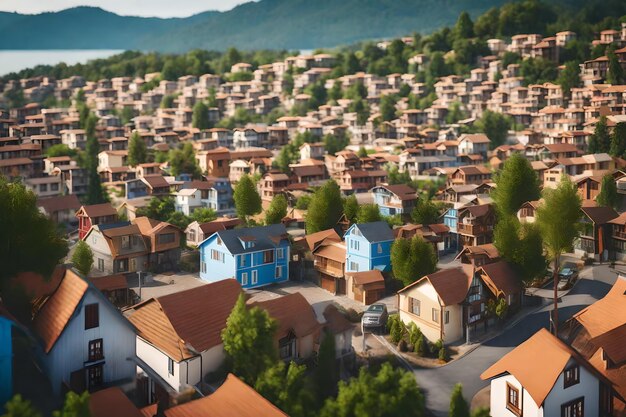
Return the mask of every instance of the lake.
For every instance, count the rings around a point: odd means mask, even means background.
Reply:
[[[122,50],[0,50],[0,76],[38,65],[54,65],[63,62],[69,65],[80,63],[84,63],[92,59],[105,58],[123,52]]]

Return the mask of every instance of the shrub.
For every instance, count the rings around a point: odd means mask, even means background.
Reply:
[[[408,349],[406,340],[405,339],[401,339],[398,344],[397,346],[399,351],[402,352],[407,352]]]
[[[438,358],[440,361],[447,362],[449,359],[448,351],[446,347],[445,346],[441,346],[438,353]]]
[[[415,346],[419,338],[422,334],[420,328],[413,322],[412,321],[408,327],[409,341],[411,345]]]
[[[397,344],[403,339],[404,335],[404,327],[401,321],[399,320],[394,320],[390,331],[390,335],[391,339],[394,344]]]
[[[427,351],[427,346],[426,341],[423,335],[420,335],[414,347],[415,351],[416,354],[421,357],[425,356]]]

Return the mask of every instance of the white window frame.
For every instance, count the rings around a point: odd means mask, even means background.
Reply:
[[[251,283],[252,285],[256,285],[258,282],[258,270],[253,270],[251,274]]]
[[[277,259],[283,259],[284,257],[284,248],[277,248],[276,253],[277,251]]]
[[[241,285],[244,286],[248,285],[248,274],[247,272],[243,272],[241,276],[241,281],[242,281]]]
[[[275,279],[278,279],[282,278],[282,267],[281,265],[277,265],[275,269]]]

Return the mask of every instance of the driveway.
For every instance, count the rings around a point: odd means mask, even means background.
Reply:
[[[548,328],[549,324],[549,313],[552,308],[551,304],[546,306],[527,316],[519,322],[499,335],[486,342],[465,356],[443,367],[431,369],[417,369],[413,371],[419,385],[426,395],[426,406],[436,416],[448,416],[450,395],[455,384],[459,382],[463,384],[463,390],[465,398],[470,401],[478,391],[488,385],[488,381],[480,380],[480,374],[504,355],[523,342],[543,327]],[[609,269],[607,265],[600,265],[584,269],[581,273],[579,281],[567,295],[563,296],[559,306],[559,323],[564,322],[577,312],[601,298],[606,294],[614,283],[617,276],[615,271]]]

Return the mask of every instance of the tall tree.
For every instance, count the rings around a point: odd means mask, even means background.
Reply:
[[[599,120],[596,123],[595,127],[594,132],[590,137],[588,147],[588,152],[592,154],[599,153],[608,153],[610,150],[610,137],[608,129],[606,116],[601,116]]]
[[[493,149],[505,143],[507,135],[512,123],[510,118],[502,114],[488,110],[486,110],[480,119],[476,121],[475,125],[477,130],[484,133],[490,140],[490,149]]]
[[[199,223],[204,223],[213,221],[217,218],[217,214],[215,210],[211,208],[206,207],[204,208],[197,208],[192,212],[190,217],[191,221],[196,221]]]
[[[361,368],[357,378],[353,378],[346,382],[342,380],[339,384],[339,391],[338,396],[327,400],[319,415],[323,417],[384,417],[388,416],[423,417],[424,413],[424,399],[412,373],[399,368],[394,369],[391,364],[385,362],[377,373],[373,374],[365,368]]]
[[[143,140],[138,132],[133,132],[130,139],[128,146],[128,155],[127,162],[129,166],[133,167],[143,163],[147,162],[148,151],[147,146],[144,140]]]
[[[616,210],[619,206],[619,195],[617,191],[616,181],[611,174],[607,174],[602,178],[601,189],[596,199],[597,204],[604,207],[610,207]]]
[[[266,211],[265,219],[265,223],[269,225],[272,224],[277,224],[281,223],[282,219],[287,215],[288,202],[283,194],[278,194],[272,201],[269,207]]]
[[[504,216],[516,214],[523,203],[540,199],[540,181],[538,175],[533,169],[529,161],[519,153],[515,153],[505,161],[501,170],[495,174],[495,179],[496,187],[492,194],[492,197],[499,213]]]
[[[412,220],[417,224],[427,225],[434,224],[438,223],[440,214],[439,209],[435,203],[429,200],[423,198],[419,198],[414,209],[411,214]]]
[[[579,236],[578,223],[580,218],[581,200],[577,192],[576,186],[564,175],[556,189],[544,189],[544,202],[538,207],[536,221],[540,228],[545,248],[548,255],[554,262],[553,276],[554,282],[554,308],[552,318],[552,327],[554,334],[558,336],[558,275],[561,255],[567,251],[572,249],[574,241]]]
[[[581,84],[580,75],[580,69],[576,61],[570,61],[565,64],[565,67],[559,74],[556,81],[561,87],[564,94],[569,96],[571,89],[577,87]]]
[[[91,270],[94,260],[93,253],[91,249],[84,240],[79,240],[76,247],[71,259],[74,266],[81,274],[87,276]]]
[[[610,135],[611,141],[610,150],[610,154],[615,157],[624,158],[626,155],[626,122],[620,122],[622,123],[617,123]]]
[[[96,115],[90,112],[85,122],[86,147],[85,156],[85,162],[88,173],[88,187],[87,194],[85,198],[87,204],[100,204],[108,201],[108,198],[104,189],[101,183],[100,176],[97,170],[98,166],[98,155],[100,151],[100,146],[96,136],[96,126],[98,119]]]
[[[254,215],[260,213],[262,209],[261,198],[251,177],[247,175],[243,175],[235,186],[233,195],[237,216],[242,219],[247,223],[248,216]]]
[[[318,399],[320,403],[335,393],[336,388],[339,377],[336,360],[336,356],[335,337],[333,333],[327,331],[323,333],[318,356],[318,362],[314,374],[316,385],[318,389]]]
[[[191,142],[185,142],[182,146],[182,148],[172,149],[169,153],[169,162],[171,173],[172,175],[177,176],[184,174],[190,174],[194,178],[198,179],[202,177],[202,173],[195,157],[195,151]]]
[[[380,109],[381,117],[382,121],[390,121],[396,119],[396,109],[397,97],[394,95],[382,95],[380,102]]]
[[[221,334],[228,365],[234,374],[250,385],[254,385],[260,375],[273,365],[277,359],[277,352],[274,342],[274,337],[276,330],[276,324],[266,311],[256,307],[249,308],[246,304],[246,296],[242,292],[227,320],[226,325]]]
[[[523,282],[528,284],[544,272],[546,267],[546,262],[543,250],[543,244],[539,228],[534,224],[525,223],[520,225],[519,221],[514,214],[508,214],[506,215],[501,215],[494,231],[494,243],[499,252],[500,256],[511,264],[518,272]]]
[[[192,119],[192,126],[201,130],[208,129],[212,128],[209,118],[208,108],[203,101],[197,101],[193,108]]]
[[[353,194],[343,199],[343,207],[344,213],[347,219],[352,223],[357,223],[357,216],[359,209],[359,205],[355,195]]]
[[[307,386],[306,366],[291,362],[287,365],[282,361],[278,361],[275,365],[269,368],[259,376],[254,387],[257,392],[291,417],[306,417],[311,410],[315,408],[315,400],[313,395]]]
[[[167,221],[175,211],[175,203],[173,197],[168,197],[162,198],[152,197],[148,203],[148,205],[137,210],[137,216],[140,217],[144,216],[153,219],[161,221]]]
[[[454,388],[451,395],[450,404],[449,417],[470,417],[470,413],[469,406],[467,402],[463,397],[462,386],[460,383],[457,383]]]
[[[474,25],[469,15],[466,11],[460,12],[460,14],[453,31],[454,35],[456,39],[466,39],[474,37]]]
[[[419,236],[415,236],[410,239],[397,239],[393,242],[391,250],[391,258],[392,270],[395,278],[401,281],[404,285],[408,285],[420,278],[436,271],[437,267],[437,257],[434,249],[432,245]]]
[[[330,180],[325,183],[315,192],[309,205],[306,217],[306,230],[309,234],[335,227],[340,218],[343,213],[343,209],[340,188],[334,180]]]
[[[364,204],[360,206],[357,215],[357,223],[367,223],[380,221],[382,219],[379,208],[377,204]]]
[[[607,83],[614,85],[620,85],[624,83],[624,71],[619,60],[617,56],[614,52],[610,52],[607,54],[609,61],[607,76]]]

